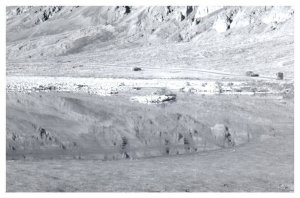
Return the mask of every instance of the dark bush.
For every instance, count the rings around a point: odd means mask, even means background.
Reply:
[[[139,67],[136,67],[132,68],[132,71],[139,71],[143,70]]]

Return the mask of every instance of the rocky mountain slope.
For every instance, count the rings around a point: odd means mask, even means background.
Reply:
[[[73,7],[53,6],[48,7],[38,6],[30,7],[7,7],[7,59],[14,60],[21,58],[36,58],[74,54],[85,51],[92,51],[109,46],[113,48],[117,48],[140,45],[147,46],[155,44],[181,42],[191,42],[200,43],[206,40],[213,42],[221,38],[225,37],[229,39],[238,37],[247,38],[259,35],[262,39],[285,35],[293,35],[293,20],[294,10],[290,7],[206,7],[191,6],[179,7],[170,6],[162,7],[139,7],[125,6],[103,7],[81,7],[77,6]]]

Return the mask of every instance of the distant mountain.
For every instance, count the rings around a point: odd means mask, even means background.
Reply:
[[[82,51],[91,50],[105,46],[112,45],[150,45],[155,43],[172,42],[200,42],[204,39],[213,39],[219,36],[243,36],[248,37],[252,35],[263,34],[275,35],[278,34],[293,34],[293,21],[294,9],[290,7],[216,7],[210,6],[204,7],[192,6],[176,7],[172,6],[158,7],[139,7],[125,6],[103,7],[85,7],[75,6],[71,7],[55,6],[30,6],[26,7],[7,7],[6,15],[7,31],[7,58],[11,59],[27,57],[31,54],[35,56],[57,56],[77,53]]]

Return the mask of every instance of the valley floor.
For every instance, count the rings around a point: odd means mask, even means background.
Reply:
[[[7,192],[17,191],[21,192],[50,191],[58,192],[69,191],[105,192],[126,191],[179,191],[183,192],[188,191],[220,192],[227,191],[252,191],[256,192],[267,191],[293,191],[294,187],[293,174],[293,136],[291,134],[285,137],[272,138],[263,143],[253,143],[237,148],[210,152],[198,154],[152,158],[135,160],[103,161],[95,160],[53,160],[31,161],[7,161]]]

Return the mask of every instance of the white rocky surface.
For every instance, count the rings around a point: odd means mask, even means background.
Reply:
[[[145,104],[160,104],[166,102],[168,102],[176,100],[176,96],[162,95],[148,95],[144,96],[135,96],[131,97],[131,101],[133,101]]]
[[[25,93],[28,92],[53,91],[86,93],[94,95],[107,96],[118,94],[120,92],[125,92],[134,89],[152,88],[157,89],[164,88],[176,91],[177,92],[212,95],[213,94],[235,94],[239,95],[270,94],[279,94],[290,90],[293,87],[284,88],[292,83],[283,81],[279,83],[279,87],[274,87],[278,82],[274,81],[264,82],[265,85],[259,82],[243,81],[229,81],[221,83],[217,81],[186,80],[182,79],[181,80],[175,79],[127,79],[105,78],[59,77],[50,77],[42,76],[44,77],[24,76],[8,76],[6,88],[8,92],[12,92],[16,91]],[[164,101],[170,99],[171,96],[156,94],[154,95],[133,97],[132,100],[144,103],[160,103],[154,101]],[[261,87],[256,87],[259,83]]]

